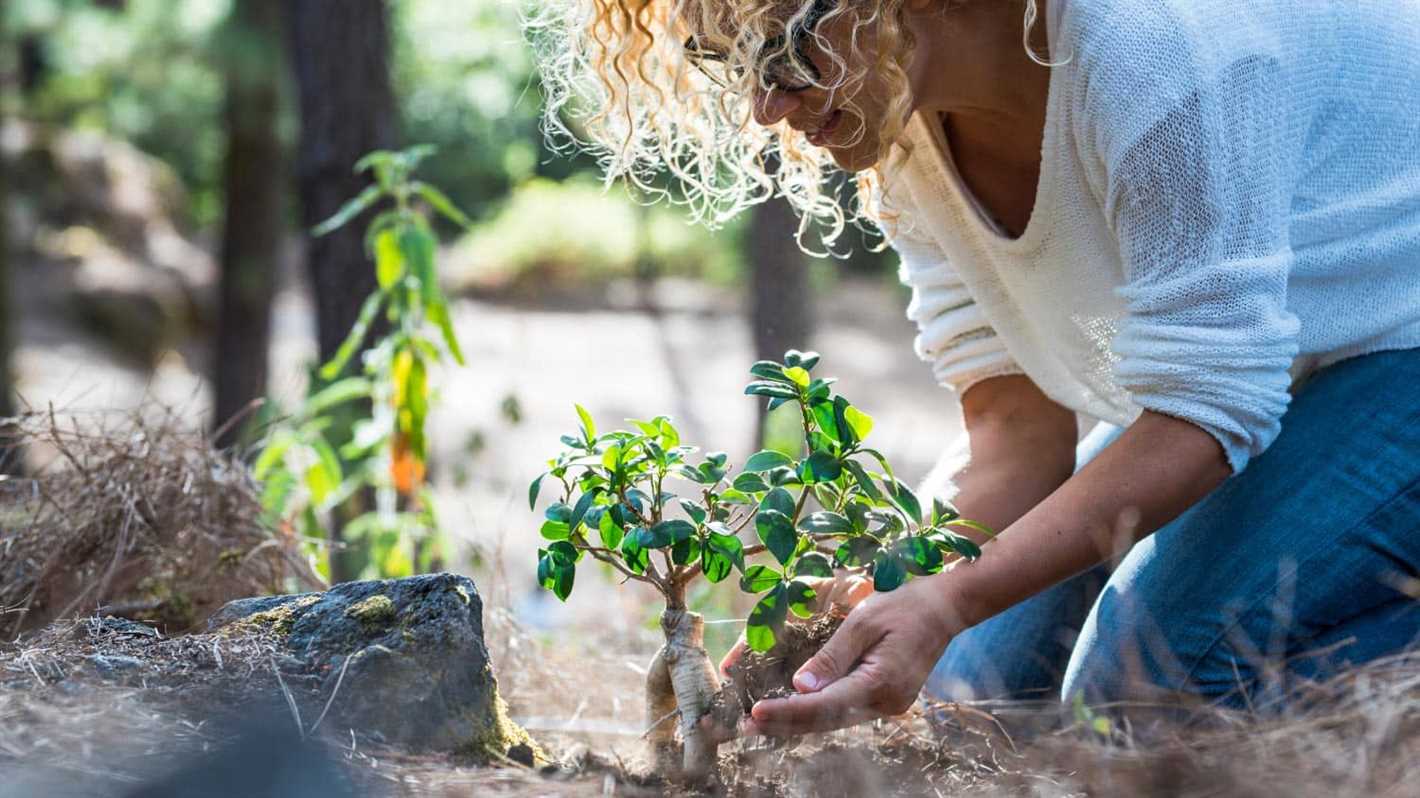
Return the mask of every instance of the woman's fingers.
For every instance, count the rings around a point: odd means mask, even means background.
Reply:
[[[830,638],[793,676],[794,687],[801,693],[810,693],[819,691],[846,675],[852,670],[866,650],[877,642],[874,635],[869,631],[862,612],[855,612],[850,614],[840,627]]]
[[[747,735],[789,736],[844,728],[880,716],[872,707],[872,682],[863,673],[855,672],[828,685],[817,692],[796,694],[784,699],[768,699],[757,702],[752,709],[750,721],[741,732]]]
[[[743,655],[746,648],[746,642],[742,636],[732,648],[722,659],[720,666],[720,672],[722,676],[728,677],[730,669]]]

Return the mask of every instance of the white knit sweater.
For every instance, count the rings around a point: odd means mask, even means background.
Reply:
[[[1051,73],[1038,197],[1027,230],[1015,240],[1003,236],[956,176],[939,119],[919,113],[910,121],[908,163],[887,180],[887,203],[902,212],[890,239],[902,257],[902,278],[914,291],[908,314],[919,326],[918,354],[932,363],[939,381],[960,391],[990,376],[1024,372],[1055,402],[1097,418],[1126,426],[1144,408],[1193,422],[1219,439],[1236,473],[1278,435],[1293,379],[1348,356],[1420,345],[1420,23],[1420,2],[1404,0],[1055,0],[1048,18],[1052,59],[1071,59]]]

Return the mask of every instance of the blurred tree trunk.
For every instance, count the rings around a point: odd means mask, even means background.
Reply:
[[[396,109],[389,74],[389,25],[384,0],[287,0],[285,7],[290,17],[290,42],[299,98],[301,122],[296,168],[303,226],[307,230],[329,217],[370,183],[369,174],[355,175],[353,165],[369,151],[397,147]],[[307,265],[316,304],[320,358],[331,358],[354,323],[363,300],[376,289],[375,275],[363,252],[363,232],[373,213],[368,211],[335,232],[308,242]]]
[[[398,147],[396,108],[389,73],[389,24],[385,0],[286,0],[283,7],[288,15],[288,38],[301,118],[300,137],[295,166],[304,231],[324,221],[369,184],[371,176],[354,174],[353,165],[370,150]],[[322,362],[332,357],[356,320],[361,303],[376,289],[376,279],[363,251],[363,232],[374,212],[368,210],[338,230],[320,238],[307,237],[306,262],[316,310],[319,351]],[[331,559],[331,579],[337,582],[355,578],[368,556],[364,550],[338,549]],[[339,518],[332,527],[332,543],[340,544],[343,537]],[[371,332],[371,340],[384,332],[379,326]]]
[[[798,218],[785,198],[776,197],[753,208],[748,239],[748,258],[750,270],[750,319],[756,359],[781,361],[786,349],[807,349],[814,322],[813,308],[806,256],[798,247],[794,237],[798,227]],[[754,448],[759,448],[765,441],[766,414],[761,407],[757,421]]]
[[[285,232],[286,159],[277,129],[281,94],[281,0],[243,0],[234,4],[223,44],[225,53],[227,154],[224,167],[225,213],[221,250],[220,311],[214,362],[215,402],[214,426],[223,432],[216,444],[224,447],[239,441],[242,422],[235,419],[248,410],[248,404],[266,393],[271,311],[282,240]]]
[[[12,362],[15,320],[10,294],[10,275],[13,265],[10,258],[9,223],[9,165],[0,155],[0,418],[11,417],[15,412],[15,386],[13,381]],[[10,90],[9,61],[9,32],[5,23],[9,12],[7,0],[0,0],[0,131],[4,128],[5,118],[4,110],[8,107]],[[5,424],[0,424],[0,474],[19,474],[23,472],[23,452],[11,444],[11,435]]]

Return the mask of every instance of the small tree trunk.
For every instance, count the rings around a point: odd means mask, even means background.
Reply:
[[[699,781],[712,772],[716,762],[718,745],[700,725],[700,720],[709,712],[720,683],[704,645],[704,622],[702,616],[684,609],[666,608],[660,622],[667,642],[653,660],[648,675],[647,690],[648,724],[655,724],[649,736],[659,765],[670,768],[675,762],[668,754],[674,750],[674,735],[668,716],[678,711],[682,753],[678,777],[690,782]]]
[[[227,430],[216,443],[221,448],[240,441],[241,424],[228,424],[252,402],[266,394],[271,312],[281,241],[284,235],[285,155],[277,131],[280,97],[280,0],[244,0],[234,5],[225,38],[227,94],[225,112],[228,142],[224,171],[226,199],[221,254],[220,309],[214,365],[215,401],[214,428]]]

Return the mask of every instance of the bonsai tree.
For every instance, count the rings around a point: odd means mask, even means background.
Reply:
[[[669,417],[631,421],[636,429],[600,433],[591,415],[579,405],[580,431],[560,438],[565,447],[530,486],[529,501],[533,508],[545,483],[557,486],[561,498],[546,509],[541,535],[549,542],[538,551],[538,580],[564,602],[573,590],[578,565],[589,559],[602,562],[627,579],[652,585],[666,601],[660,624],[666,641],[652,662],[647,679],[649,737],[662,753],[675,750],[675,726],[680,732],[682,776],[691,780],[705,775],[715,762],[716,744],[698,723],[714,703],[720,683],[703,643],[703,618],[687,609],[687,589],[697,580],[732,583],[758,598],[744,629],[747,646],[757,653],[771,650],[791,614],[805,619],[813,613],[816,579],[850,572],[870,577],[875,590],[892,591],[914,576],[938,573],[951,558],[975,559],[981,553],[976,543],[953,530],[965,526],[991,534],[984,526],[962,518],[945,502],[935,501],[927,513],[908,486],[897,480],[882,453],[865,445],[874,420],[832,391],[833,379],[813,378],[819,354],[790,350],[782,362],[755,362],[745,394],[767,398],[771,409],[790,402],[800,408],[806,456],[801,459],[771,449],[752,454],[733,477],[726,453],[713,452],[694,463],[697,448],[683,444]],[[746,545],[740,535],[752,529],[757,541]]]

